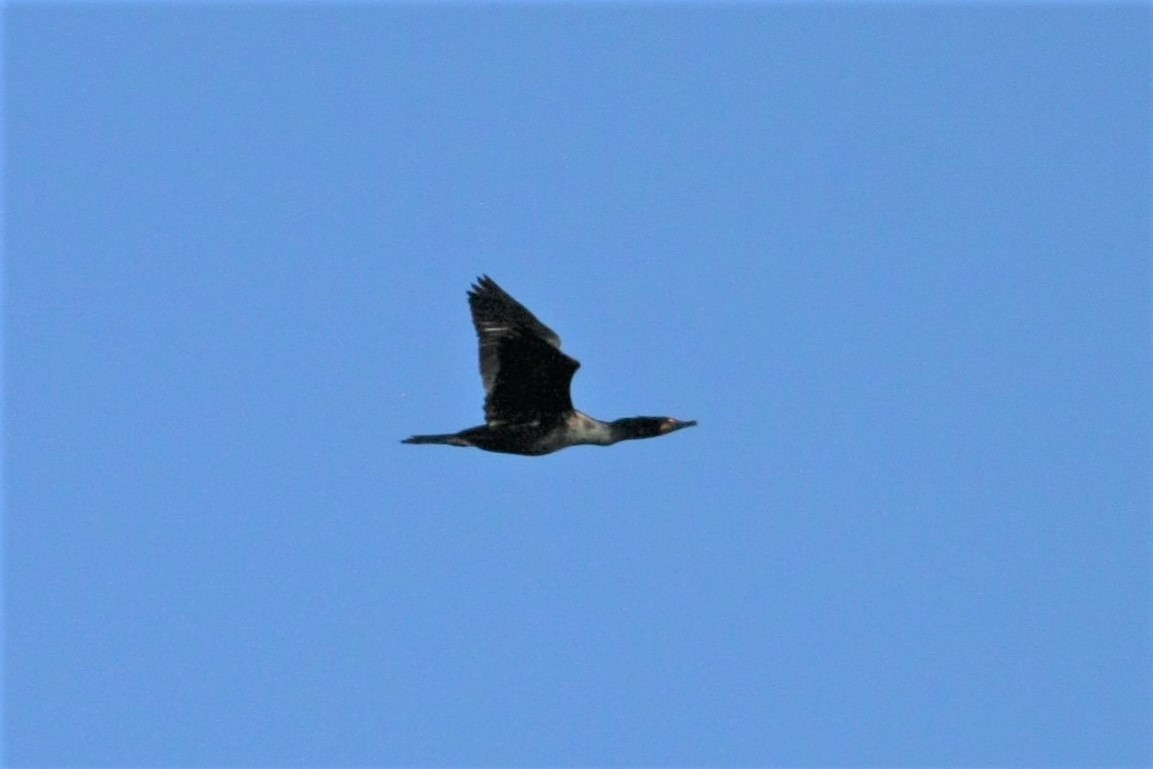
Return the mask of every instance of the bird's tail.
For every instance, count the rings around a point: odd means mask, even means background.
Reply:
[[[456,434],[442,434],[438,435],[415,435],[403,440],[402,443],[409,444],[436,444],[466,446],[466,443],[462,443]]]

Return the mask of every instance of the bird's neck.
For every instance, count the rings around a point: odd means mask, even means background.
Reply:
[[[567,431],[575,443],[606,446],[617,442],[625,438],[612,424],[596,419],[578,411],[574,411],[568,418],[566,422]]]

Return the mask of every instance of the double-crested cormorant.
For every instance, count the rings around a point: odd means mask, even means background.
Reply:
[[[574,409],[570,394],[570,383],[580,363],[560,351],[560,338],[486,275],[480,277],[468,293],[473,322],[479,338],[480,368],[485,390],[485,424],[453,434],[411,436],[402,442],[410,444],[445,444],[522,455],[542,455],[580,444],[607,446],[623,440],[655,437],[696,425],[696,421],[682,421],[668,417],[629,417],[605,423]]]

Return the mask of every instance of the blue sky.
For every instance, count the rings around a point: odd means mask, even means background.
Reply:
[[[1054,5],[769,4],[102,5],[17,3],[4,10],[4,764],[15,767],[690,766],[1149,766],[1151,755],[1150,381],[1151,13],[1148,4]],[[479,273],[489,273],[557,330],[583,366],[573,383],[576,406],[603,419],[651,413],[701,421],[667,438],[525,458],[398,443],[413,432],[447,432],[480,423],[482,396],[464,290]]]

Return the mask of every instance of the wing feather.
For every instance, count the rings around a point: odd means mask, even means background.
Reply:
[[[480,369],[486,393],[485,416],[488,423],[526,422],[547,418],[572,410],[570,391],[571,380],[580,363],[560,351],[560,339],[555,333],[487,276],[481,276],[469,292],[469,303],[479,342]]]

